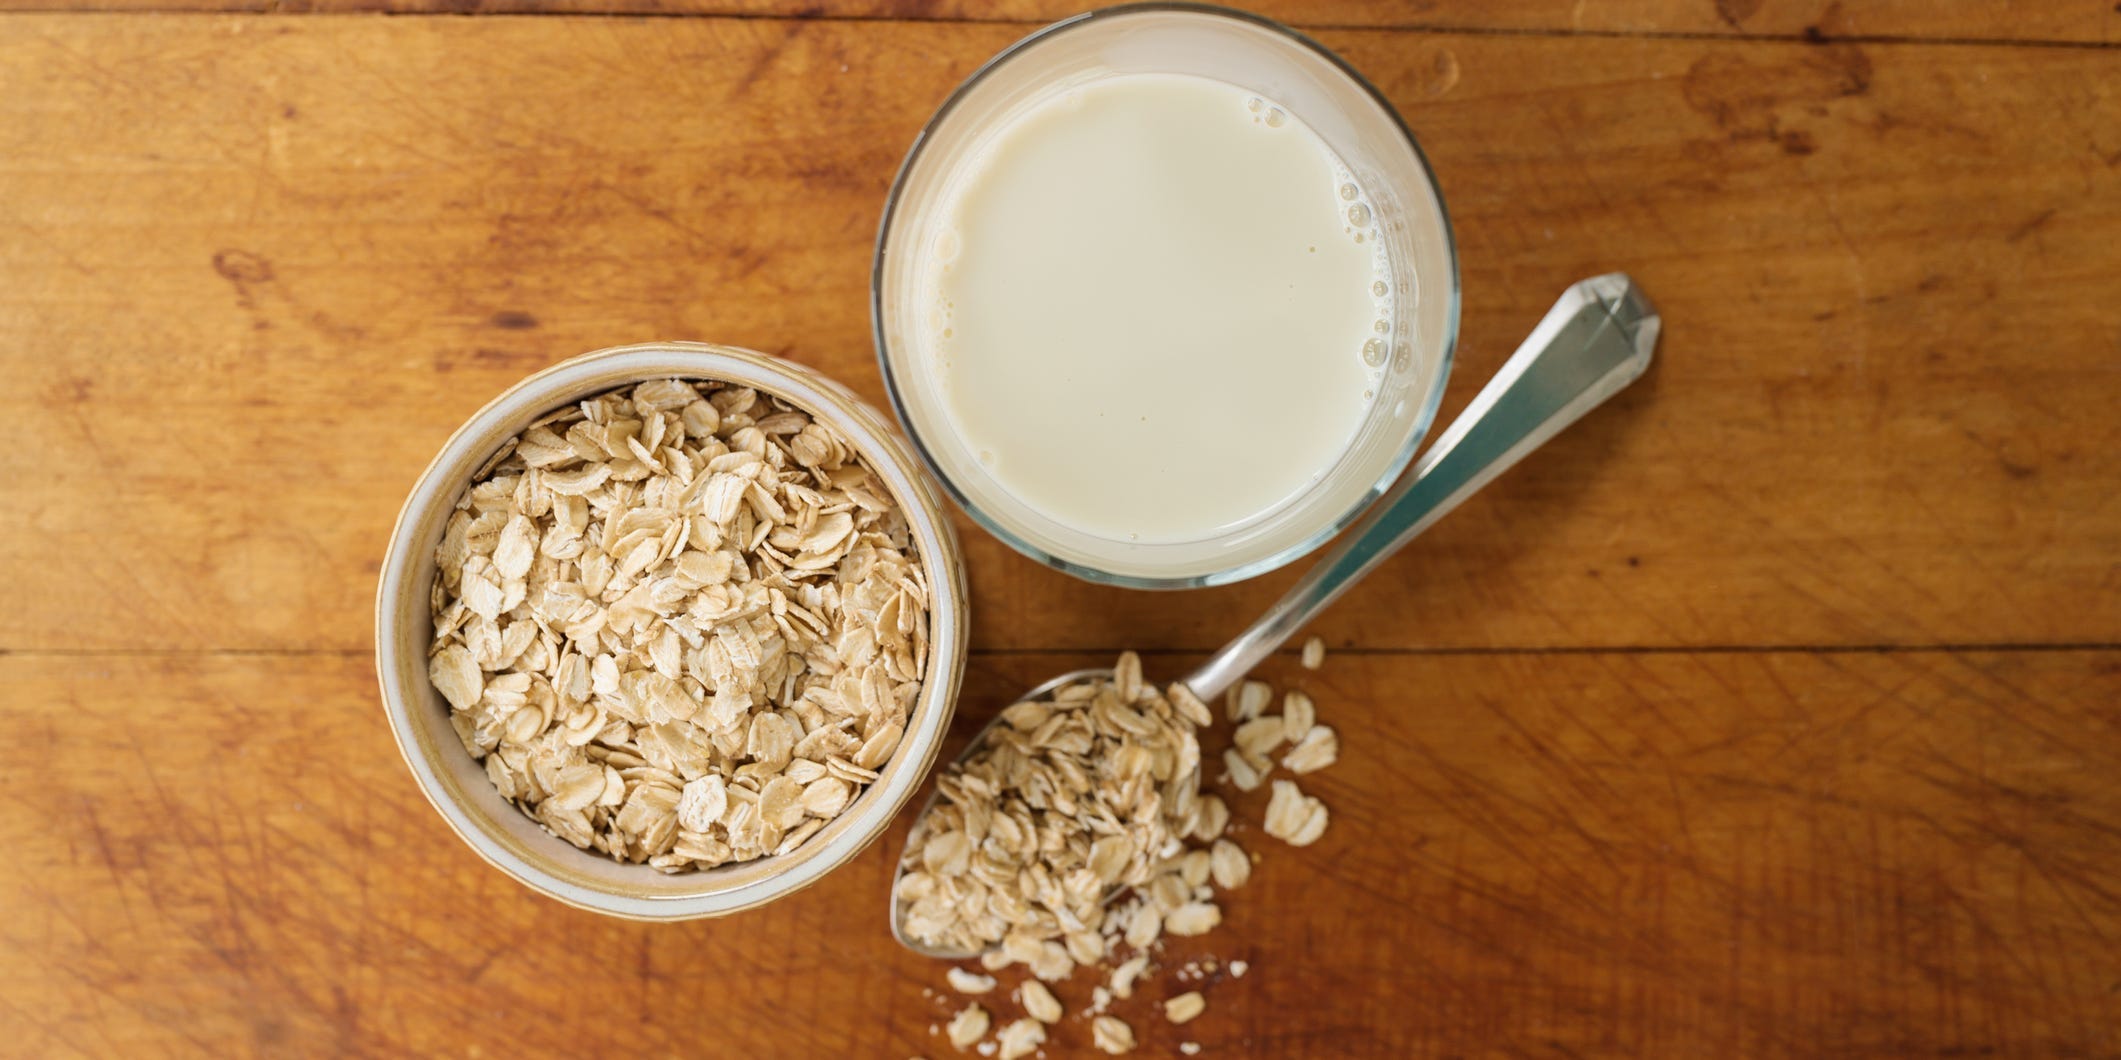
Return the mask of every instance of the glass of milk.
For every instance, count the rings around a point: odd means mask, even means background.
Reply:
[[[1440,192],[1412,135],[1376,90],[1329,50],[1287,28],[1241,12],[1182,4],[1106,8],[1050,26],[1013,45],[972,76],[945,103],[909,152],[883,213],[873,280],[873,315],[880,360],[895,409],[925,460],[973,519],[1026,555],[1091,581],[1173,589],[1230,582],[1276,568],[1316,548],[1354,520],[1406,467],[1435,415],[1455,344],[1460,304],[1455,252]]]

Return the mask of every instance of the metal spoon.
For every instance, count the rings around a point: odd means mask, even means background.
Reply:
[[[1356,582],[1503,471],[1640,376],[1649,365],[1662,322],[1630,278],[1614,272],[1574,283],[1484,388],[1426,452],[1412,472],[1377,501],[1367,517],[1257,621],[1183,680],[1203,701],[1213,702]],[[891,923],[895,939],[924,956],[961,960],[976,954],[933,947],[907,936],[896,891],[907,861],[902,853],[894,880]],[[1060,675],[1027,692],[1020,700],[1035,699],[1075,682],[1113,675],[1109,669],[1086,669]],[[988,723],[960,753],[959,762],[983,745],[995,722]],[[919,814],[924,818],[937,798],[932,793]]]

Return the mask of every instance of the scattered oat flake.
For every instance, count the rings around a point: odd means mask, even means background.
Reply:
[[[987,1011],[977,1003],[970,1003],[953,1017],[947,1026],[947,1037],[953,1047],[962,1051],[985,1035],[990,1025],[991,1018]]]
[[[1099,1016],[1093,1022],[1093,1042],[1096,1048],[1105,1053],[1115,1055],[1131,1052],[1137,1046],[1131,1026],[1114,1016]]]
[[[1180,1042],[1178,1047],[1180,1052],[1184,1055],[1190,1056],[1197,1055],[1201,1052],[1202,1047],[1200,1042],[1188,1040]]]
[[[1276,715],[1267,715],[1250,720],[1238,726],[1232,739],[1236,747],[1249,761],[1265,759],[1283,742],[1285,730],[1283,719]]]
[[[1019,998],[1027,1014],[1043,1023],[1052,1024],[1059,1022],[1064,1014],[1061,1004],[1044,984],[1036,979],[1026,979],[1019,988]]]
[[[1284,697],[1282,713],[1284,738],[1292,744],[1299,743],[1311,732],[1316,723],[1316,704],[1309,695],[1300,691],[1291,691]]]
[[[1246,680],[1232,688],[1226,697],[1226,717],[1233,722],[1240,722],[1256,718],[1272,700],[1273,688],[1264,681]]]
[[[1318,839],[1328,825],[1328,811],[1317,798],[1305,795],[1294,781],[1277,780],[1273,782],[1273,793],[1266,811],[1264,828],[1270,836],[1281,839],[1293,846],[1306,846]]]
[[[1301,664],[1304,669],[1316,671],[1320,668],[1323,662],[1326,649],[1324,641],[1319,636],[1312,636],[1305,641],[1302,647],[1301,658]]]
[[[994,977],[971,972],[965,969],[952,967],[946,974],[950,986],[959,993],[975,995],[984,994],[994,989],[996,982]]]
[[[1112,994],[1121,999],[1131,998],[1136,981],[1146,970],[1150,959],[1145,955],[1137,955],[1117,967],[1112,971],[1109,983]]]
[[[1165,1015],[1168,1021],[1174,1024],[1183,1024],[1200,1015],[1205,1010],[1205,998],[1197,991],[1190,991],[1166,1000],[1163,1005]]]
[[[1337,761],[1339,746],[1337,735],[1330,727],[1318,726],[1309,730],[1308,734],[1282,758],[1281,764],[1292,772],[1302,776],[1328,767]]]
[[[1241,978],[1246,974],[1249,969],[1249,962],[1241,959],[1231,961],[1229,967],[1230,974],[1234,978]]]
[[[1044,1025],[1035,1019],[1023,1018],[1012,1022],[1002,1029],[997,1036],[998,1060],[1016,1060],[1036,1050],[1047,1039]]]
[[[1189,902],[1171,909],[1165,916],[1164,930],[1172,935],[1186,937],[1204,934],[1221,922],[1220,909],[1212,903],[1198,902]]]

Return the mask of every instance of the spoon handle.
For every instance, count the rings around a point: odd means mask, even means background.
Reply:
[[[1661,319],[1628,275],[1613,272],[1573,284],[1505,364],[1423,456],[1412,471],[1376,502],[1373,510],[1264,615],[1185,680],[1203,700],[1221,695],[1360,579],[1503,471],[1640,376],[1649,366]]]

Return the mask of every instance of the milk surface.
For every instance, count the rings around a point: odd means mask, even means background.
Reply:
[[[1127,75],[1075,86],[1029,107],[999,131],[955,184],[922,290],[929,303],[923,344],[953,426],[1003,490],[1052,519],[1095,537],[1151,544],[1214,537],[1274,511],[1325,474],[1349,446],[1374,397],[1390,331],[1392,281],[1366,197],[1317,135],[1275,104],[1220,81],[1181,75]]]

